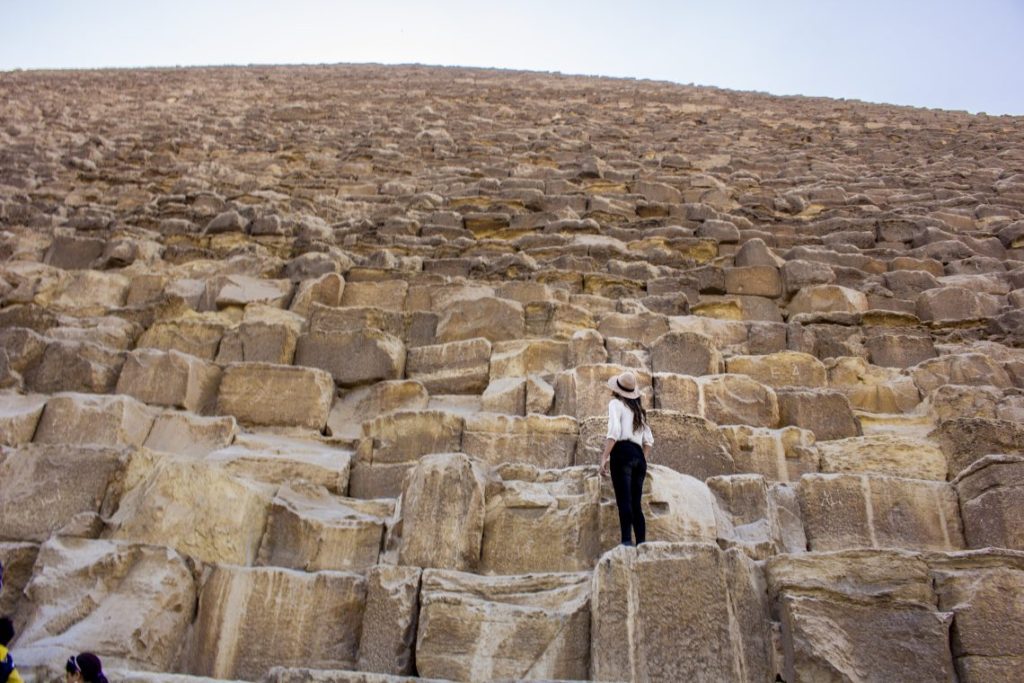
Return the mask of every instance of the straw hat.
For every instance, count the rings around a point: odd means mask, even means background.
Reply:
[[[641,393],[637,385],[637,379],[633,372],[627,371],[619,375],[613,377],[608,380],[608,387],[615,393],[625,398],[635,399],[640,397]]]

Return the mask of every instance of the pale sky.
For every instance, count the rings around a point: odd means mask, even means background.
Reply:
[[[537,0],[497,3],[486,0],[364,0],[356,2],[317,0],[0,0],[0,69],[71,68],[236,64],[354,63],[462,65],[657,79],[746,90],[834,97],[997,114],[1024,115],[1024,0],[769,0],[585,1]]]

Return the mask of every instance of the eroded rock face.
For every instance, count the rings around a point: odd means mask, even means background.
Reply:
[[[232,415],[242,423],[254,425],[295,426],[319,430],[325,426],[334,397],[334,386],[330,375],[322,370],[257,363],[240,363],[229,367],[224,371],[217,400],[217,413],[224,415]]]
[[[98,654],[108,667],[117,666],[168,671],[175,666],[186,629],[191,620],[196,596],[196,588],[190,566],[182,556],[167,548],[112,541],[55,537],[40,546],[33,576],[26,587],[26,623],[19,631],[17,664],[26,668],[64,660],[71,655],[87,650]]]
[[[485,577],[451,571],[425,570],[422,577],[420,617],[416,645],[416,664],[419,675],[453,680],[484,681],[499,679],[525,679],[576,680],[588,678],[591,646],[590,574],[533,574],[511,577]]]
[[[190,673],[217,678],[258,680],[274,666],[308,666],[324,669],[352,669],[357,659],[359,634],[366,598],[366,579],[361,575],[344,572],[304,573],[286,569],[214,566],[200,588],[198,613],[183,656],[185,667]],[[313,613],[320,615],[316,620],[304,616]]]
[[[604,555],[595,569],[593,580],[593,615],[590,672],[591,679],[611,681],[626,680],[674,681],[705,677],[709,680],[769,680],[771,639],[767,626],[768,605],[764,593],[763,578],[751,560],[738,551],[722,551],[714,544],[654,544],[645,544],[636,549],[620,547]]]
[[[1012,455],[989,455],[975,462],[953,480],[959,499],[967,546],[973,548],[991,547],[1024,550],[1024,508],[1021,504],[1024,493],[1024,456]]]

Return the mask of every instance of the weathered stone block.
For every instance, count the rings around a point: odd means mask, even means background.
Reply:
[[[490,374],[491,343],[485,337],[467,340],[413,348],[408,351],[405,369],[408,379],[418,381],[432,394],[480,394],[488,385]]]
[[[217,400],[217,414],[232,415],[243,424],[256,425],[304,427],[320,431],[325,427],[334,396],[334,384],[328,372],[311,368],[285,366],[262,363],[242,363],[229,366],[223,373]]]
[[[493,343],[503,341],[523,338],[525,331],[525,318],[523,306],[519,302],[489,297],[456,301],[444,312],[438,323],[436,332],[438,341],[443,342],[459,341],[483,337]]]
[[[360,670],[398,675],[413,674],[415,670],[413,649],[415,644],[418,621],[420,585],[422,570],[416,567],[388,566],[379,565],[371,568],[367,574],[367,596],[362,627],[357,665]]]
[[[521,576],[484,577],[452,571],[428,570],[423,573],[419,622],[416,647],[416,668],[421,676],[479,682],[501,679],[579,680],[587,678],[590,653],[590,583],[588,574],[532,574]]]
[[[402,535],[399,550],[399,564],[414,566],[464,570],[473,570],[479,565],[485,514],[484,495],[486,482],[484,473],[478,465],[462,453],[443,453],[425,456],[415,465],[406,479],[402,493],[401,512]]]
[[[48,343],[38,363],[27,369],[24,374],[25,387],[31,391],[42,393],[54,393],[67,391],[89,393],[112,393],[115,386],[125,358],[124,352],[87,342],[55,340]]]
[[[277,486],[298,480],[321,486],[334,494],[344,495],[348,489],[351,462],[353,457],[352,451],[319,441],[262,434],[239,434],[230,446],[209,453],[204,460],[208,463],[218,465],[231,474]]]
[[[834,390],[787,389],[777,390],[781,425],[795,426],[812,431],[818,441],[846,438],[861,435],[861,428],[859,422],[853,414],[849,401],[844,394]]]
[[[234,417],[200,417],[188,413],[172,411],[166,411],[157,415],[144,443],[144,447],[151,450],[200,457],[231,444],[238,432],[238,426]]]
[[[810,550],[817,552],[853,548],[899,548],[944,551],[963,549],[964,543],[956,494],[947,482],[906,479],[877,475],[809,474],[801,478],[798,488],[801,509]]]
[[[711,337],[697,332],[668,332],[655,339],[651,345],[651,359],[653,373],[672,373],[683,375],[697,376],[715,374],[721,371],[723,367],[722,356]]]
[[[347,332],[318,332],[302,335],[298,340],[295,355],[295,364],[328,371],[338,385],[355,386],[383,380],[401,379],[405,373],[406,349],[401,339],[377,329],[365,328]]]
[[[821,457],[821,471],[828,473],[870,473],[915,479],[946,481],[947,465],[945,456],[937,445],[928,440],[894,434],[874,434],[822,442],[816,445]]]
[[[33,395],[26,396],[18,394],[0,394],[0,446],[18,446],[31,442],[46,403],[46,397]]]
[[[752,561],[737,550],[722,551],[714,543],[645,544],[636,549],[620,547],[602,556],[593,574],[590,676],[593,680],[617,681],[636,680],[659,681],[704,680],[769,681],[771,641],[768,626],[768,608],[762,576]]]
[[[954,478],[976,461],[989,454],[1024,454],[1024,425],[1006,420],[965,417],[942,421],[928,436],[937,442],[947,457],[949,479]]]
[[[959,499],[967,546],[971,548],[995,547],[1024,550],[1024,456],[1014,455],[989,455],[975,462],[953,480]]]
[[[129,395],[145,403],[179,408],[198,413],[212,408],[222,372],[218,366],[195,357],[175,351],[166,352],[152,349],[138,349],[128,354],[117,384],[117,392]]]
[[[793,351],[784,351],[765,355],[743,356],[731,356],[726,363],[727,372],[746,375],[763,384],[776,389],[788,386],[815,388],[827,386],[827,375],[825,365],[812,355]]]
[[[120,396],[98,396],[86,394],[65,394],[52,397],[48,400],[35,432],[34,442],[46,444],[88,444],[112,446],[141,446],[147,437],[154,419],[153,412],[144,405],[131,398]]]
[[[514,462],[528,463],[544,468],[555,468],[568,467],[574,465],[578,430],[577,423],[573,418],[565,416],[548,416],[535,414],[523,417],[488,413],[477,413],[466,416],[461,448],[466,454],[492,465]]]
[[[719,425],[742,424],[758,427],[778,427],[780,418],[780,403],[773,389],[745,375],[724,374],[701,377],[698,382],[703,395],[704,416]]]

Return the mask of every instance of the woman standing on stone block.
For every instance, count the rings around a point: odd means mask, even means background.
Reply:
[[[646,541],[645,519],[641,507],[641,496],[647,468],[647,458],[654,439],[641,400],[641,395],[634,373],[627,371],[609,380],[608,385],[613,394],[608,407],[608,426],[600,470],[602,476],[608,476],[610,470],[619,516],[622,545],[633,546],[633,532],[637,546]]]

